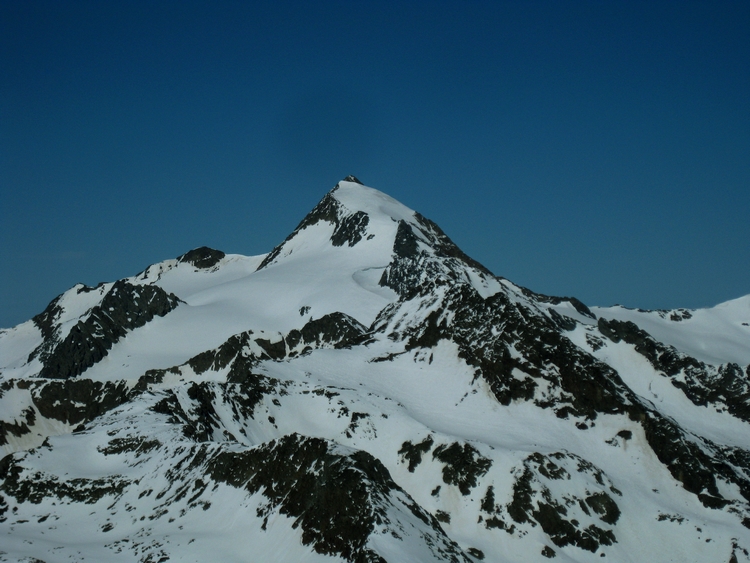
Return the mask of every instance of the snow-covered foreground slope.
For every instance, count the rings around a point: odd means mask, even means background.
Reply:
[[[354,561],[358,562],[447,561],[750,561],[750,339],[745,336],[749,298],[698,311],[642,312],[620,308],[590,309],[575,299],[542,296],[495,276],[456,247],[435,224],[384,194],[348,178],[331,191],[284,242],[265,256],[245,257],[202,248],[153,266],[131,278],[93,288],[74,286],[31,321],[0,333],[0,511],[0,561]]]

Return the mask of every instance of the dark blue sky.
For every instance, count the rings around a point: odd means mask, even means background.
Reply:
[[[351,173],[434,220],[468,253],[496,273],[542,293],[577,296],[587,304],[659,308],[709,306],[750,292],[750,2],[435,2],[205,2],[37,2],[1,0],[0,13],[0,326],[12,326],[40,312],[51,299],[78,281],[91,285],[132,275],[149,265],[205,244],[231,253],[258,254],[271,251],[338,180]]]

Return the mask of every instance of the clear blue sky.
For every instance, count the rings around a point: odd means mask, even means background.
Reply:
[[[0,17],[0,326],[11,326],[41,312],[50,300],[78,281],[91,285],[132,275],[154,263],[202,245],[248,255],[271,251],[336,182],[350,173],[433,219],[468,253],[496,273],[541,293],[575,296],[590,305],[620,304],[645,308],[702,307],[750,293],[750,2],[631,1],[549,2],[305,2],[34,2],[1,0]]]

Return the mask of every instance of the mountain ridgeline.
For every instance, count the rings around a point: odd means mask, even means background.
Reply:
[[[494,274],[460,250],[435,223],[350,175],[330,191],[283,242],[264,256],[245,257],[202,247],[116,282],[72,287],[31,320],[0,334],[0,561],[170,561],[241,560],[383,562],[418,561],[678,561],[750,563],[750,296],[703,310],[650,311],[589,307],[574,298],[541,295]]]

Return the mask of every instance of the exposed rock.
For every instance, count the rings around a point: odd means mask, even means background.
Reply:
[[[597,318],[589,308],[577,298],[573,297],[559,297],[549,296],[533,292],[524,288],[524,294],[534,298],[536,300],[545,303],[549,303],[554,305],[558,305],[564,302],[570,303],[576,311],[582,315],[595,320]]]
[[[85,504],[94,504],[104,497],[120,494],[129,484],[128,480],[119,476],[105,477],[93,479],[77,478],[64,481],[60,481],[43,472],[26,472],[21,464],[24,455],[9,455],[0,460],[0,491],[4,494],[14,498],[16,502],[21,503],[27,502],[35,504],[39,504],[50,498]]]
[[[358,243],[366,232],[367,226],[369,223],[369,216],[361,210],[351,215],[347,215],[336,222],[336,226],[330,240],[334,246],[342,246],[346,243],[351,247]]]
[[[375,458],[363,451],[345,452],[333,444],[317,438],[307,438],[294,434],[241,453],[223,453],[210,460],[207,466],[207,474],[215,480],[244,488],[251,494],[262,491],[268,502],[263,512],[267,518],[274,509],[293,518],[302,531],[302,542],[313,546],[316,552],[329,555],[339,555],[348,561],[356,563],[385,563],[384,559],[367,545],[369,537],[382,527],[399,531],[389,515],[388,507],[398,503],[424,523],[437,547],[441,548],[448,561],[463,562],[469,561],[458,547],[446,537],[437,520],[422,509],[394,482],[386,468]]]
[[[45,378],[65,379],[79,375],[105,357],[113,345],[130,331],[143,326],[157,316],[163,316],[176,308],[180,301],[174,294],[168,294],[158,286],[136,286],[122,280],[115,283],[99,304],[91,310],[87,318],[78,322],[63,340],[57,344],[43,359],[44,365],[39,375]]]
[[[177,258],[178,262],[191,264],[199,269],[209,269],[213,267],[221,261],[226,256],[224,252],[204,246],[189,251]]]
[[[402,459],[408,461],[408,471],[413,472],[422,461],[422,456],[431,450],[434,442],[431,436],[427,436],[421,443],[413,444],[408,441],[404,442],[398,453]]]
[[[363,342],[368,329],[355,319],[341,312],[333,312],[318,319],[310,320],[299,332],[299,336],[303,342],[316,348],[327,345],[337,348],[349,347]],[[291,348],[298,337],[297,331],[291,331],[286,339]]]
[[[634,346],[635,350],[646,358],[656,370],[660,371],[696,405],[701,406],[712,404],[724,405],[728,412],[742,420],[750,423],[750,376],[739,365],[731,363],[718,366],[710,366],[657,341],[634,323],[600,318],[598,322],[600,332],[615,342],[623,341]]]
[[[264,259],[258,267],[258,271],[265,268],[276,260],[287,243],[305,229],[322,221],[334,224],[334,232],[331,239],[333,246],[342,246],[346,243],[351,247],[358,243],[366,233],[369,217],[363,212],[349,213],[333,195],[338,186],[331,190],[299,224],[291,234],[279,245],[272,250]]]
[[[457,486],[463,495],[469,495],[472,488],[476,487],[478,478],[486,474],[492,464],[491,460],[480,455],[477,449],[468,444],[455,442],[448,446],[438,446],[433,452],[433,458],[441,461],[444,465],[442,472],[444,483]]]
[[[133,397],[126,382],[107,382],[93,381],[89,379],[71,379],[66,381],[50,381],[35,383],[31,388],[31,393],[34,403],[40,414],[46,418],[60,421],[73,426],[86,423],[123,404]]]
[[[8,434],[18,438],[30,433],[30,426],[33,426],[36,420],[36,411],[32,408],[26,408],[21,412],[21,417],[13,420],[0,420],[0,446],[8,444]]]
[[[587,525],[581,524],[595,515],[602,523],[612,525],[619,519],[620,511],[610,493],[619,494],[602,472],[586,461],[569,454],[558,453],[547,456],[535,452],[524,463],[523,470],[519,470],[513,489],[513,499],[507,506],[508,513],[515,522],[522,524],[539,525],[555,545],[562,547],[573,545],[595,553],[601,545],[612,545],[616,540],[613,531],[595,523]],[[582,497],[569,493],[563,498],[554,497],[549,487],[544,484],[544,480],[570,480],[573,471],[588,477],[587,486],[581,491]],[[596,487],[596,492],[589,492],[588,487]]]

